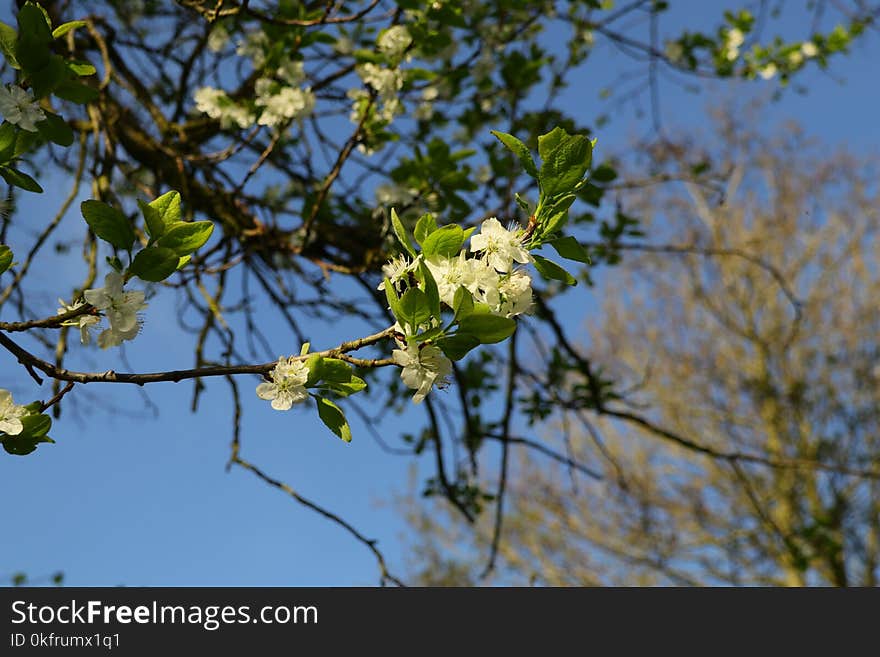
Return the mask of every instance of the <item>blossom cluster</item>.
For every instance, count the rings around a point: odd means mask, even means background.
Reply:
[[[85,290],[83,300],[70,305],[59,299],[60,306],[57,312],[61,314],[80,309],[87,303],[105,314],[110,326],[98,334],[97,345],[103,349],[119,345],[123,342],[134,339],[140,331],[141,323],[138,313],[147,307],[144,292],[136,290],[130,291],[123,290],[124,278],[120,273],[113,271],[105,275],[105,287]],[[61,325],[77,327],[80,331],[81,344],[88,345],[91,340],[90,330],[98,328],[100,317],[90,314],[83,314],[65,322]]]
[[[456,293],[460,288],[466,289],[476,302],[485,304],[492,314],[510,318],[530,310],[533,302],[531,278],[525,271],[515,268],[515,263],[527,264],[534,260],[523,244],[524,231],[516,225],[507,229],[494,217],[482,222],[480,232],[471,238],[469,252],[476,257],[469,257],[468,249],[462,249],[456,257],[418,255],[414,260],[404,256],[397,256],[383,266],[383,275],[394,286],[409,286],[412,278],[423,261],[437,285],[440,300],[449,307],[453,306]],[[435,346],[425,342],[418,344],[398,338],[398,348],[392,354],[395,363],[402,367],[401,378],[409,388],[416,390],[413,401],[419,404],[433,387],[444,387],[452,370],[451,361]],[[397,323],[398,333],[406,338],[406,331]],[[387,282],[383,280],[378,289],[384,289]]]
[[[197,110],[220,121],[222,129],[236,128],[247,129],[255,124],[271,127],[280,126],[309,115],[314,109],[315,97],[310,87],[304,86],[305,76],[302,62],[286,56],[268,76],[259,77],[254,84],[254,98],[252,102],[233,99],[223,90],[208,86],[199,88],[194,95]],[[239,42],[236,53],[251,60],[256,70],[264,69],[267,61],[266,52],[270,45],[264,32],[253,32]],[[221,50],[228,35],[224,29],[219,29],[212,49]]]

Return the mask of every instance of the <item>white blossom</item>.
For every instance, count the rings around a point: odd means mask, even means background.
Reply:
[[[455,294],[459,287],[464,287],[474,294],[478,294],[479,286],[478,275],[481,263],[475,259],[467,260],[465,251],[463,249],[457,258],[448,258],[441,256],[433,256],[426,259],[426,264],[432,275],[437,285],[440,299],[449,306],[453,306]]]
[[[788,54],[788,60],[792,67],[796,67],[800,66],[804,60],[804,56],[801,51],[793,51]]]
[[[35,99],[31,90],[26,90],[16,85],[11,85],[10,87],[0,86],[0,114],[11,124],[16,125],[24,130],[32,132],[38,131],[35,124],[47,118]]]
[[[276,72],[277,77],[293,87],[299,86],[305,79],[304,66],[302,61],[288,58],[285,58],[281,63]]]
[[[384,183],[377,186],[374,193],[378,205],[405,206],[410,204],[419,194],[419,190],[415,188],[410,188],[394,183]]]
[[[366,63],[357,67],[357,73],[365,83],[370,85],[383,100],[394,98],[403,85],[403,77],[401,72],[395,68],[385,68],[373,63]]]
[[[84,300],[105,313],[110,323],[110,328],[102,332],[98,338],[98,345],[103,349],[119,345],[124,341],[134,339],[141,328],[138,313],[146,307],[144,291],[123,291],[124,279],[117,271],[112,271],[105,276],[105,288],[91,289],[84,291]]]
[[[801,49],[802,54],[807,58],[812,58],[818,56],[818,49],[815,43],[811,41],[807,41],[802,44]]]
[[[401,255],[391,259],[389,262],[382,266],[382,270],[385,278],[389,279],[393,286],[400,281],[408,278],[409,274],[415,271],[418,267],[420,261],[418,258],[412,261],[405,255]],[[376,289],[381,290],[385,290],[385,281],[383,280]]]
[[[305,362],[292,356],[286,359],[281,356],[270,374],[271,381],[259,384],[256,389],[257,396],[265,400],[271,400],[272,409],[283,411],[289,410],[295,404],[306,400],[309,394],[305,387],[309,374],[309,370]]]
[[[523,264],[532,262],[532,258],[521,242],[523,230],[515,226],[509,230],[505,229],[495,217],[483,221],[480,232],[472,237],[470,243],[470,251],[475,252],[482,251],[488,263],[497,270],[501,272],[509,272],[513,261]]]
[[[6,390],[0,389],[0,430],[9,435],[17,435],[21,433],[23,429],[23,425],[20,418],[28,414],[28,410],[25,407],[14,404],[12,394]]]
[[[100,318],[94,315],[86,313],[67,321],[63,322],[61,326],[68,326],[77,327],[80,331],[80,337],[82,345],[89,345],[91,338],[90,329],[98,327],[94,326],[100,323]],[[58,315],[79,309],[85,305],[82,301],[69,306],[64,300],[58,299],[60,305],[57,311]]]
[[[678,41],[670,41],[672,40],[666,42],[665,47],[665,54],[668,60],[672,62],[677,62],[681,60],[684,54],[684,49]]]
[[[493,313],[509,318],[527,312],[531,308],[533,300],[530,275],[522,271],[515,271],[500,278],[498,286],[491,292],[491,301],[487,300]]]
[[[413,41],[411,36],[406,26],[400,25],[395,25],[382,32],[378,38],[377,44],[380,52],[393,59],[398,58],[403,54]]]
[[[777,72],[777,68],[776,64],[771,62],[759,69],[758,73],[761,78],[765,80],[769,80],[775,76]]]
[[[414,403],[421,403],[433,387],[445,387],[448,383],[448,377],[452,372],[452,363],[442,352],[438,347],[426,344],[419,345],[409,344],[403,349],[393,350],[392,357],[395,363],[402,367],[401,378],[408,387],[417,391],[412,398]]]
[[[241,128],[246,128],[254,124],[254,115],[249,109],[234,102],[224,91],[211,87],[202,87],[195,92],[194,97],[197,109],[212,118],[219,119],[222,128],[227,129],[235,125]]]
[[[249,34],[242,40],[238,44],[236,51],[237,55],[250,58],[255,69],[262,68],[266,60],[266,56],[265,52],[269,44],[269,37],[262,31],[256,31]]]
[[[255,91],[257,95],[256,104],[264,108],[258,120],[258,125],[275,126],[303,116],[311,112],[315,103],[315,99],[310,89],[304,89],[289,87],[281,87],[267,78],[260,78],[255,85]]]

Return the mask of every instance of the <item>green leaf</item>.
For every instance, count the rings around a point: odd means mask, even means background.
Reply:
[[[574,191],[575,186],[582,180],[591,163],[592,151],[592,144],[584,135],[569,136],[564,130],[557,128],[550,135],[557,135],[551,140],[544,140],[546,155],[542,154],[543,163],[539,175],[539,180],[542,192],[547,198],[551,198]],[[539,137],[539,149],[542,142]],[[561,135],[557,133],[557,129],[561,131]]]
[[[309,387],[313,386],[321,380],[323,368],[323,357],[317,354],[313,354],[306,359],[305,364],[308,369],[308,376],[305,386]]]
[[[116,247],[130,252],[135,242],[135,234],[126,216],[119,210],[105,203],[95,200],[86,200],[81,205],[81,213],[96,236]]]
[[[432,316],[440,318],[440,300],[439,291],[435,280],[430,270],[423,260],[419,265],[420,272],[424,283],[425,291],[429,304]]]
[[[54,91],[54,95],[62,99],[79,104],[87,104],[97,99],[99,94],[96,89],[72,80],[68,80],[57,87]]]
[[[13,259],[13,253],[9,246],[4,245],[0,245],[0,274],[1,274],[8,270],[12,263]]]
[[[389,307],[395,317],[399,319],[400,313],[400,301],[396,291],[391,283],[389,278],[384,278],[384,289]]]
[[[51,22],[45,10],[35,3],[28,1],[24,5],[19,11],[17,17],[20,33],[28,35],[43,40],[48,43],[52,39]]]
[[[427,297],[424,292],[417,288],[409,288],[400,299],[399,306],[399,314],[397,318],[403,327],[407,326],[411,327],[411,333],[415,333],[420,325],[428,321],[432,316],[429,302]]]
[[[436,222],[432,214],[427,213],[419,218],[414,229],[414,236],[417,243],[421,245],[427,237],[427,236],[438,229]]]
[[[145,219],[147,232],[153,240],[157,239],[163,235],[169,226],[180,221],[181,216],[180,201],[180,196],[178,192],[172,190],[162,195],[149,203],[145,203],[139,200],[138,204]]]
[[[191,260],[191,255],[187,255],[179,258],[179,261],[176,270],[180,270],[181,269]]]
[[[87,22],[80,20],[75,20],[63,24],[54,29],[51,34],[53,39],[57,39],[65,35],[70,31],[80,27],[84,27]]]
[[[577,281],[574,277],[559,265],[539,255],[533,255],[535,268],[546,279],[558,280],[564,282],[569,285],[576,285]]]
[[[339,437],[346,442],[351,442],[352,438],[351,430],[343,412],[335,403],[325,398],[319,396],[315,396],[317,404],[319,417],[330,430]]]
[[[411,243],[407,232],[394,208],[391,208],[391,220],[394,231],[397,238],[400,243],[410,255],[414,257],[417,255],[414,247]]]
[[[198,221],[196,222],[180,222],[170,226],[162,236],[157,241],[157,245],[173,250],[180,257],[191,253],[198,249],[206,243],[212,234],[215,225],[210,221]]]
[[[8,122],[3,122],[0,126],[0,161],[4,162],[8,162],[13,156],[14,147],[16,142],[16,130],[14,125]]]
[[[20,418],[23,426],[21,433],[14,435],[7,435],[0,438],[4,449],[9,454],[22,456],[32,453],[40,443],[54,443],[55,441],[47,435],[52,425],[51,417],[43,414],[34,413]]]
[[[16,30],[7,24],[0,22],[0,50],[8,63],[13,69],[20,69],[20,65],[15,55],[17,36]]]
[[[512,335],[516,328],[516,322],[512,319],[496,315],[473,313],[462,318],[459,322],[459,331],[464,334],[469,334],[479,339],[482,344],[498,343]]]
[[[346,383],[351,380],[353,373],[350,365],[340,359],[332,358],[324,358],[322,365],[321,379],[328,382],[337,383]]]
[[[410,338],[418,344],[429,340],[433,340],[445,335],[445,330],[441,325],[422,332]]]
[[[30,414],[20,418],[23,426],[23,429],[19,437],[41,438],[46,435],[51,428],[52,424],[52,420],[49,416],[42,414]]]
[[[429,234],[422,243],[422,252],[427,257],[438,255],[451,258],[458,255],[464,242],[464,232],[461,227],[455,224],[451,224],[438,229]]]
[[[474,312],[474,303],[472,293],[464,287],[462,286],[456,290],[453,301],[454,318],[458,320]]]
[[[518,157],[525,172],[533,178],[538,178],[538,170],[531,154],[529,150],[524,143],[512,135],[493,130],[491,133],[497,138],[511,151]]]
[[[63,58],[53,53],[48,59],[45,65],[38,70],[34,71],[29,77],[33,93],[35,98],[39,99],[47,96],[63,83],[69,79],[70,72]]]
[[[143,280],[151,282],[158,282],[164,280],[176,271],[179,260],[177,253],[171,249],[160,247],[148,247],[138,252],[130,268],[131,272]]]
[[[578,240],[572,236],[565,236],[546,242],[556,250],[558,254],[564,258],[587,264],[590,264],[590,258],[588,253]]]
[[[77,76],[83,77],[93,75],[96,73],[96,68],[91,63],[82,61],[68,61],[66,64],[69,70]]]
[[[575,194],[568,194],[557,198],[553,203],[542,207],[540,215],[537,219],[540,227],[540,234],[539,239],[550,235],[563,228],[567,222],[568,218],[568,212],[570,207],[576,199]]]
[[[341,396],[346,397],[361,391],[367,387],[366,381],[356,376],[352,376],[350,381],[345,383],[337,383],[333,382],[320,386]]]
[[[43,193],[42,187],[30,176],[12,167],[6,166],[0,166],[0,176],[9,184],[34,193]]]
[[[550,132],[544,135],[538,136],[538,151],[542,161],[548,159],[554,150],[568,137],[568,133],[560,127],[556,127]]]
[[[39,132],[44,138],[57,144],[66,147],[72,145],[74,138],[73,130],[63,118],[45,110],[46,119],[35,124]]]
[[[481,344],[480,340],[474,336],[458,332],[460,333],[450,336],[436,342],[437,346],[442,350],[447,357],[454,361],[461,360],[470,351]]]

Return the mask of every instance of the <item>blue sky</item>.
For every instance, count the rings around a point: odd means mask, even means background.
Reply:
[[[143,392],[135,387],[89,387],[82,392],[79,417],[70,412],[51,432],[58,442],[27,458],[0,457],[0,493],[4,503],[4,528],[0,546],[0,577],[22,570],[35,578],[63,569],[69,585],[375,585],[379,576],[372,554],[343,531],[238,468],[226,472],[231,412],[225,384],[214,382],[203,395],[199,414],[189,413],[192,384],[159,384],[146,391],[160,413],[157,419],[145,410]],[[349,413],[355,439],[349,446],[334,438],[309,411],[275,412],[253,395],[251,382],[241,381],[245,404],[244,456],[310,498],[327,505],[380,544],[395,572],[403,571],[405,526],[389,499],[395,493],[406,493],[412,460],[387,455],[369,435],[359,417]],[[880,58],[880,40],[871,34],[856,44],[851,55],[834,63],[831,74],[813,68],[797,79],[807,94],[790,89],[765,109],[760,121],[769,133],[781,120],[794,119],[830,146],[844,145],[862,154],[876,153],[879,142],[876,119],[880,102],[876,68]],[[165,293],[151,300],[144,332],[126,352],[134,371],[187,367],[193,358],[174,326],[178,309],[172,295]],[[697,95],[665,82],[661,90],[662,121],[669,130],[705,130],[708,101],[769,95],[773,83],[713,83]],[[566,92],[558,105],[588,124],[608,108],[597,92],[628,61],[604,47],[593,54],[580,82]],[[599,151],[621,152],[631,138],[646,134],[649,120],[626,107],[597,133]],[[675,1],[665,27],[672,33],[684,20],[708,30],[729,3]],[[0,355],[0,387],[11,389],[19,402],[45,397],[5,352]],[[64,179],[44,179],[47,195],[22,197],[21,216],[51,216],[70,184]],[[315,348],[325,348],[360,334],[362,327],[341,321],[312,337]],[[71,363],[90,369],[121,368],[114,355],[75,347]],[[65,271],[46,267],[31,281],[46,292],[41,306],[48,314],[55,310],[54,284]],[[580,287],[569,293],[567,321],[579,322],[602,286],[591,293]],[[280,353],[299,350],[292,336],[279,326],[264,327]],[[396,434],[416,428],[412,415],[405,414],[379,428],[393,442]],[[89,411],[88,395],[107,399],[136,415]],[[793,38],[808,36],[808,24],[785,19],[778,27]],[[74,210],[64,219],[65,230],[76,230],[81,219]],[[8,308],[1,319],[13,319]]]

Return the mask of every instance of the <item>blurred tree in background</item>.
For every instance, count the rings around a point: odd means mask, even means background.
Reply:
[[[652,234],[670,229],[688,237],[686,248],[637,249],[602,289],[603,313],[589,321],[590,342],[583,353],[601,363],[629,394],[627,403],[653,424],[675,433],[666,437],[624,421],[594,421],[584,413],[577,394],[560,393],[559,431],[567,436],[574,459],[600,468],[601,482],[582,477],[576,470],[522,458],[509,490],[509,510],[500,547],[499,581],[556,585],[772,585],[875,586],[880,572],[880,488],[876,479],[844,475],[872,470],[880,457],[880,319],[875,306],[880,291],[877,163],[827,151],[793,126],[767,141],[750,131],[755,113],[735,114],[728,109],[716,118],[722,145],[716,164],[728,174],[721,204],[693,183],[631,193],[628,199]],[[482,566],[459,550],[457,562],[443,546],[455,529],[416,507],[409,507],[411,519],[424,537],[414,567],[424,583],[475,583]],[[683,143],[675,156],[653,152],[650,160],[670,172],[700,153],[701,145]],[[474,543],[485,548],[493,540],[491,523],[483,522]],[[765,463],[783,460],[803,465],[780,469],[738,457],[750,453]],[[679,443],[677,436],[700,437],[701,450]],[[834,466],[825,470],[810,466],[818,462]]]

